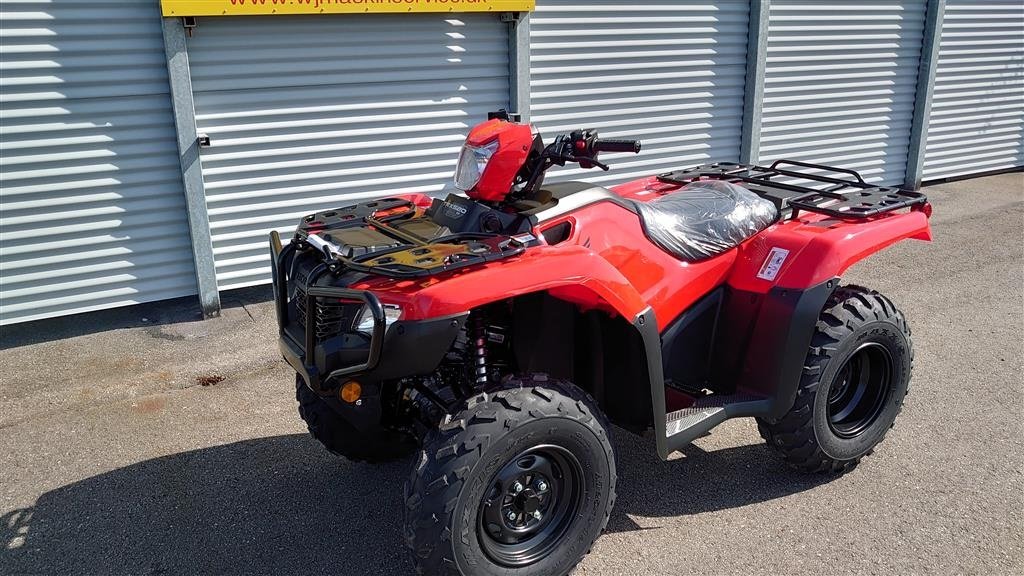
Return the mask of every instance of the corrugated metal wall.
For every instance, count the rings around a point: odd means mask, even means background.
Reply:
[[[934,93],[929,123],[923,175],[925,180],[966,175],[1024,165],[1024,4],[1019,0],[947,0],[940,40]]]
[[[201,156],[220,289],[267,283],[266,233],[272,228],[287,233],[302,214],[352,201],[402,192],[440,193],[446,187],[465,132],[491,110],[509,105],[507,28],[494,14],[203,18],[189,42],[198,129],[213,139]],[[112,0],[104,2],[1,0],[0,69],[0,325],[191,294],[196,288],[156,0]],[[531,115],[547,138],[577,127],[597,127],[605,137],[634,137],[645,141],[642,155],[610,155],[612,173],[564,169],[551,179],[583,178],[607,184],[712,160],[739,158],[749,16],[748,0],[690,1],[540,0],[531,18]],[[759,159],[762,163],[785,157],[855,168],[873,182],[899,184],[904,178],[925,14],[925,0],[864,0],[857,2],[771,1]],[[947,0],[924,166],[925,180],[1024,165],[1024,9],[1019,0]]]
[[[94,2],[58,1],[44,3],[5,1],[1,5],[3,26],[0,44],[0,243],[0,321],[4,324],[193,294],[196,289],[157,4],[151,0]]]
[[[901,184],[905,176],[919,62],[923,40],[925,1],[890,0],[847,2],[819,2],[807,0],[772,0],[770,11],[768,43],[760,152],[762,164],[784,157],[856,169],[870,182]]]
[[[270,282],[266,235],[271,228],[289,233],[302,215],[353,201],[405,192],[440,193],[450,182],[457,155],[468,129],[492,110],[509,106],[508,26],[488,14],[366,15],[318,17],[202,18],[188,45],[199,132],[209,135],[213,143],[201,153],[219,288],[226,289]]]
[[[576,128],[599,128],[603,137],[634,137],[644,142],[641,155],[605,155],[613,169],[605,174],[598,170],[556,169],[550,173],[550,181],[578,178],[608,184],[713,160],[738,160],[744,89],[749,8],[748,1],[709,1],[647,0],[630,4],[615,0],[538,0],[536,12],[531,16],[531,118],[548,141],[557,134]]]

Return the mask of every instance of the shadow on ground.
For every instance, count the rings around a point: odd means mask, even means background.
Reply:
[[[156,573],[179,574],[212,573],[304,574],[325,572],[366,575],[404,574],[412,571],[401,543],[401,488],[409,468],[409,461],[377,466],[354,464],[330,456],[306,435],[289,435],[251,440],[158,458],[116,470],[45,493],[33,507],[8,513],[0,521],[0,573]],[[684,459],[661,464],[646,441],[616,429],[615,441],[619,462],[619,498],[609,526],[610,532],[638,529],[627,514],[655,518],[710,512],[773,499],[814,487],[824,479],[791,473],[760,444],[707,452],[692,447]]]
[[[40,320],[9,326],[0,331],[0,350],[8,349],[114,330],[144,327],[155,327],[164,325],[203,321],[197,296],[190,296],[181,298]],[[268,285],[226,291],[221,294],[222,309],[229,309],[267,302],[273,299],[272,288]]]

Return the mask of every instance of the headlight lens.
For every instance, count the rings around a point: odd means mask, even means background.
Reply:
[[[468,191],[478,183],[489,160],[497,150],[499,144],[497,140],[478,148],[468,144],[464,145],[460,154],[454,178],[455,185],[459,190]]]
[[[356,331],[372,334],[374,326],[374,320],[372,312],[368,306],[364,306],[357,315],[354,321],[353,326]],[[399,306],[386,304],[383,305],[385,316],[385,332],[401,316],[402,310]]]

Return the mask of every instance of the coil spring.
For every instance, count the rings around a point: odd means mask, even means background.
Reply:
[[[473,353],[473,368],[474,384],[478,387],[486,386],[489,379],[488,352],[485,319],[478,315],[474,315],[472,331]]]

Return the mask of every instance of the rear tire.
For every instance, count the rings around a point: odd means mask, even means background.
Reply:
[[[605,526],[614,503],[615,472],[614,459],[603,416],[586,393],[567,382],[554,380],[538,374],[508,379],[499,390],[471,397],[465,409],[428,436],[405,490],[405,539],[419,574],[551,576],[566,575],[584,557]]]
[[[296,396],[299,414],[306,423],[310,434],[333,453],[353,461],[376,463],[392,461],[406,457],[416,449],[417,442],[413,435],[400,431],[381,428],[376,434],[370,435],[360,432],[329,406],[327,402],[307,387],[302,377],[296,374]]]
[[[806,472],[844,472],[853,468],[881,442],[900,412],[909,387],[912,369],[913,353],[910,329],[904,316],[889,299],[875,291],[856,286],[845,286],[837,289],[828,300],[818,320],[793,407],[782,418],[772,421],[758,418],[758,430],[769,445],[782,454],[789,465]]]

